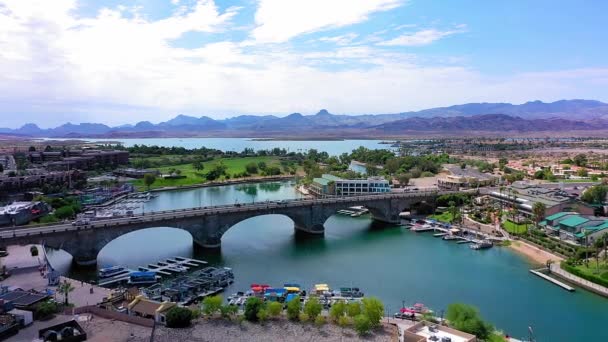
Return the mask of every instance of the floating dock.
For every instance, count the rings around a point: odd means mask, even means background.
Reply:
[[[530,272],[538,276],[559,286],[568,291],[572,292],[576,289],[572,287],[547,275],[539,271],[548,270],[545,268],[542,269],[536,270],[530,270]]]
[[[99,280],[97,284],[100,286],[109,286],[129,281],[130,273],[139,271],[148,272],[154,272],[158,275],[167,277],[182,273],[188,272],[190,268],[202,266],[208,264],[205,261],[196,259],[175,256],[175,257],[147,265],[146,267],[141,266],[137,267],[137,270],[128,269],[128,273],[106,278]]]
[[[448,235],[448,233],[436,233],[432,235],[435,237],[442,237],[446,235]]]

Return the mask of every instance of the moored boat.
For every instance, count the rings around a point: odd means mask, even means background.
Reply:
[[[98,277],[101,279],[112,277],[116,276],[120,274],[125,274],[129,272],[129,271],[130,270],[123,266],[113,266],[109,267],[101,268],[98,273]]]

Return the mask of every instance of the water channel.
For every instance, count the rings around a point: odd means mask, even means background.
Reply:
[[[600,324],[608,321],[608,300],[580,289],[572,294],[527,272],[533,265],[524,257],[507,248],[497,247],[482,251],[474,251],[465,246],[435,238],[429,233],[414,233],[399,227],[377,226],[367,217],[354,218],[336,215],[327,220],[325,237],[321,239],[308,239],[296,238],[291,219],[278,215],[266,215],[245,220],[231,228],[223,237],[221,252],[200,251],[193,249],[191,236],[185,231],[168,227],[153,228],[127,234],[109,243],[98,256],[98,265],[122,265],[137,266],[175,255],[193,256],[215,264],[233,268],[236,280],[226,294],[247,289],[251,283],[266,283],[279,286],[287,282],[295,282],[309,288],[316,283],[327,283],[334,287],[347,286],[358,286],[368,295],[377,296],[384,301],[388,313],[394,313],[400,306],[403,299],[408,305],[420,301],[438,312],[453,302],[463,302],[477,306],[485,318],[513,336],[527,337],[529,325],[533,328],[537,341],[605,341],[608,335]],[[159,193],[158,197],[146,203],[146,210],[173,209],[209,205],[295,198],[299,196],[295,190],[293,181],[203,188]],[[75,277],[90,279],[94,273],[68,269],[65,254],[56,251],[52,256],[54,262]]]

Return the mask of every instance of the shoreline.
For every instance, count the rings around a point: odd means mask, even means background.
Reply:
[[[551,260],[555,262],[563,261],[563,258],[554,254],[548,252],[521,240],[511,240],[511,243],[508,247],[521,255],[525,256],[528,259],[538,264],[546,265],[547,261]]]

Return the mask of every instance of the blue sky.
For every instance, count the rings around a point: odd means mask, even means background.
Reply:
[[[179,114],[220,118],[241,114],[288,114],[292,112],[313,113],[322,108],[341,114],[390,113],[472,102],[504,102],[521,103],[531,100],[550,101],[575,98],[595,99],[608,102],[608,48],[606,44],[608,1],[538,1],[342,0],[244,0],[240,1],[182,0],[97,1],[89,0],[0,0],[0,127],[17,127],[27,122],[35,122],[42,127],[50,127],[67,121],[121,124],[145,120],[159,122]]]

